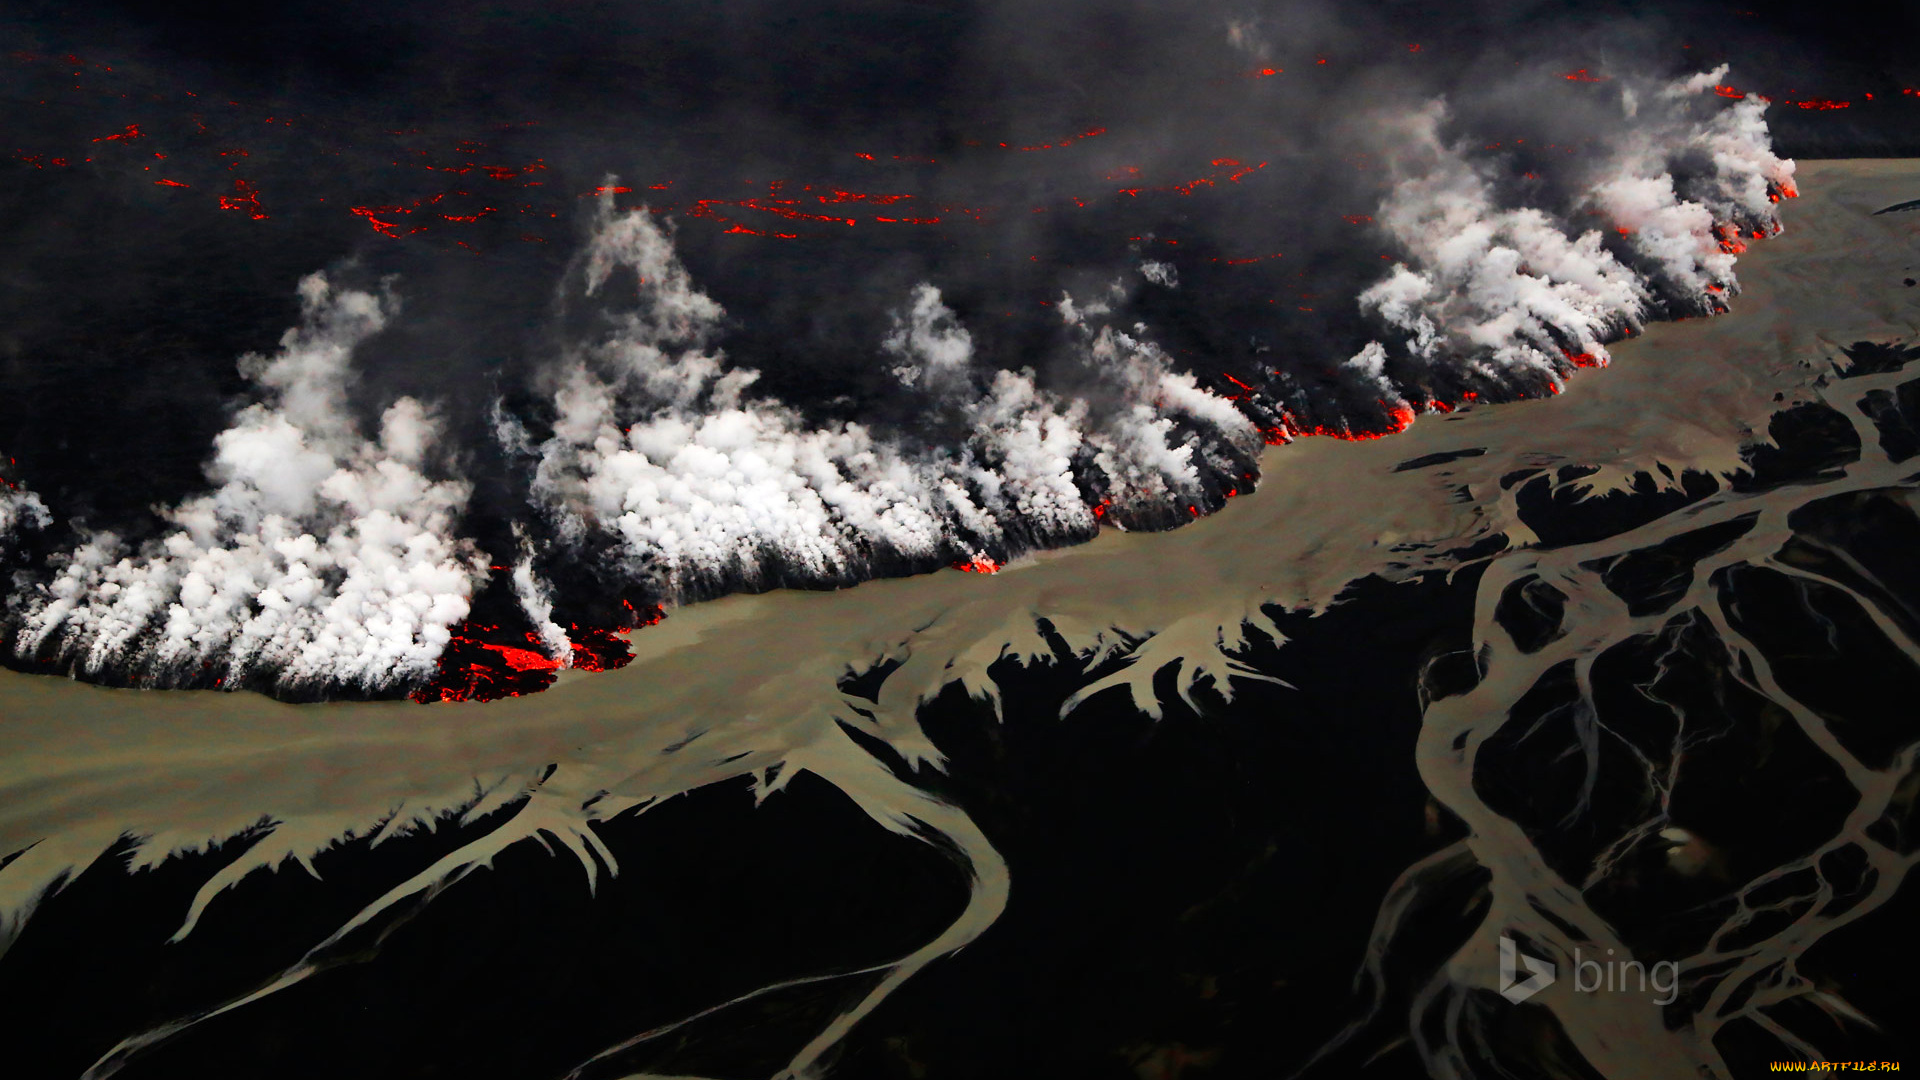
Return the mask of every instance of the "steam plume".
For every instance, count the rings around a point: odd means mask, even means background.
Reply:
[[[1348,362],[1349,368],[1399,398],[1387,372],[1390,358],[1404,358],[1415,372],[1443,365],[1502,385],[1544,383],[1557,390],[1572,367],[1606,365],[1606,342],[1640,329],[1651,313],[1705,314],[1725,310],[1725,297],[1738,289],[1733,264],[1746,236],[1769,236],[1780,231],[1772,203],[1793,192],[1793,164],[1772,154],[1758,96],[1699,120],[1686,111],[1689,99],[1725,77],[1725,67],[1668,86],[1643,110],[1631,90],[1623,94],[1623,107],[1637,122],[1618,138],[1585,190],[1561,213],[1537,206],[1501,206],[1487,168],[1442,134],[1449,113],[1441,101],[1387,123],[1394,183],[1381,208],[1380,221],[1407,257],[1359,297],[1361,308],[1400,334],[1391,348],[1376,339]],[[1597,212],[1621,239],[1610,246],[1599,227],[1571,234],[1568,218]]]
[[[287,693],[341,687],[372,693],[428,675],[453,623],[462,618],[485,559],[451,531],[469,493],[465,482],[429,479],[424,470],[439,427],[423,405],[402,397],[385,410],[376,440],[360,435],[346,405],[354,347],[386,326],[395,309],[391,298],[334,286],[316,273],[301,281],[302,322],[284,335],[276,355],[244,357],[241,369],[264,393],[217,436],[207,476],[217,487],[163,511],[171,530],[133,552],[112,532],[97,533],[60,558],[53,581],[15,601],[15,650],[97,676],[110,671],[160,686],[217,680],[230,685],[266,685]]]
[[[1047,391],[1028,370],[983,371],[975,362],[972,337],[929,283],[915,287],[879,344],[903,390],[921,400],[926,416],[964,433],[955,444],[911,444],[857,422],[811,425],[786,404],[749,394],[759,375],[710,348],[723,312],[697,288],[645,208],[617,214],[607,200],[585,260],[586,294],[599,294],[617,267],[638,278],[638,308],[617,317],[608,335],[569,360],[554,395],[553,435],[540,445],[534,490],[566,539],[601,533],[616,540],[623,571],[671,601],[698,598],[730,587],[845,582],[872,575],[877,566],[920,567],[1083,539],[1096,528],[1095,506],[1112,506],[1117,520],[1165,516],[1258,445],[1253,425],[1228,402],[1172,368],[1168,357],[1146,340],[1086,320],[1107,310],[1060,304],[1104,405]]]

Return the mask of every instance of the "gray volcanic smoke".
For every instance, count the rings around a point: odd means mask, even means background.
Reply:
[[[1632,70],[1562,73],[1484,47],[1419,67],[1450,39],[1395,40],[1431,26],[1347,23],[1305,8],[1167,13],[1091,9],[1059,23],[1097,31],[1094,52],[1131,54],[1157,33],[1165,72],[1134,84],[1086,56],[1049,67],[1026,45],[987,65],[1005,84],[973,111],[952,111],[966,80],[906,92],[894,114],[850,102],[830,116],[769,104],[757,82],[696,104],[662,91],[658,114],[634,121],[650,149],[611,151],[593,109],[574,109],[553,130],[455,141],[452,165],[345,121],[267,119],[271,149],[222,149],[206,177],[189,170],[222,139],[131,124],[113,140],[168,140],[145,165],[98,150],[87,183],[152,199],[212,186],[222,223],[360,230],[301,267],[299,326],[242,360],[239,407],[200,402],[206,442],[139,499],[46,465],[66,435],[36,417],[5,438],[23,460],[0,514],[15,569],[1,629],[13,664],[141,685],[251,687],[293,697],[400,694],[449,678],[449,643],[479,641],[489,662],[528,672],[618,663],[590,645],[659,607],[753,589],[833,586],[953,564],[987,572],[1026,552],[1088,540],[1102,527],[1168,529],[1215,510],[1256,482],[1259,447],[1305,434],[1372,438],[1464,401],[1557,393],[1576,368],[1605,366],[1607,344],[1655,319],[1725,311],[1743,243],[1778,231],[1771,204],[1793,193],[1793,165],[1771,152],[1762,99],[1728,88],[1726,67],[1678,79]],[[984,10],[958,36],[970,57],[1012,34],[1006,11]],[[320,152],[343,163],[339,181],[303,177],[312,201],[297,200],[290,164]],[[429,197],[400,191],[402,161],[457,184]],[[737,120],[717,147],[705,133],[722,113]],[[909,87],[907,67],[891,65],[877,85]],[[579,241],[551,236],[565,209]]]

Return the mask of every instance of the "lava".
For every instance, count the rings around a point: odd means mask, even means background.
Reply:
[[[488,701],[540,691],[550,685],[562,663],[536,650],[540,643],[536,635],[529,632],[509,637],[515,644],[486,638],[502,636],[500,626],[467,622],[453,628],[451,638],[441,654],[433,680],[409,695],[418,704],[440,701]]]
[[[568,626],[569,654],[563,659],[547,655],[538,636],[530,631],[515,631],[498,625],[466,621],[451,629],[451,639],[441,654],[434,678],[409,696],[417,703],[496,700],[546,690],[561,669],[598,672],[620,669],[632,660],[631,646],[623,637],[636,629],[656,624],[664,618],[664,610],[654,605],[643,613],[623,601],[626,614],[623,625],[608,627],[575,623]]]
[[[847,191],[835,188],[830,195],[815,195],[816,199],[823,204],[858,202],[887,205],[915,198],[909,194],[876,194]]]
[[[361,206],[349,207],[350,213],[365,218],[376,232],[398,240],[401,234],[397,231],[398,223],[381,220],[376,214],[405,214],[411,212],[405,208],[394,206],[368,207]]]
[[[244,179],[236,178],[234,182],[234,194],[229,196],[219,196],[219,204],[222,210],[235,210],[248,213],[253,220],[265,220],[268,216],[262,208],[257,188]]]
[[[1006,143],[1000,143],[1000,147],[1026,152],[1062,148],[1083,140],[1105,134],[1107,128],[1101,127],[1063,138],[1055,142],[1027,146],[1011,147]]]
[[[1389,405],[1382,401],[1387,410],[1387,422],[1384,428],[1376,431],[1355,429],[1343,419],[1336,425],[1316,425],[1304,428],[1290,413],[1282,411],[1278,424],[1260,429],[1267,445],[1282,445],[1299,437],[1312,436],[1327,437],[1345,441],[1366,441],[1380,439],[1403,432],[1413,425],[1416,414],[1412,406],[1402,401]]]
[[[1003,564],[984,554],[976,553],[968,560],[950,563],[951,568],[970,573],[993,574],[998,573]]]
[[[856,224],[856,219],[830,215],[816,214],[794,209],[765,200],[751,199],[740,201],[734,205],[790,219],[838,223],[842,223],[850,227]],[[780,200],[784,202],[791,200]]]

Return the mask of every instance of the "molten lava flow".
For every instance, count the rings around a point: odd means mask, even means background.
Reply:
[[[584,627],[573,623],[568,632],[571,645],[571,665],[576,671],[601,672],[622,668],[632,660],[631,646],[617,635],[627,632],[625,628]]]
[[[364,218],[377,233],[393,238],[399,239],[398,223],[381,220],[376,214],[405,214],[411,212],[405,208],[396,206],[371,207],[356,206],[348,208],[351,213]]]
[[[1027,146],[1013,147],[1003,142],[999,144],[1001,147],[1026,152],[1062,148],[1077,142],[1104,134],[1107,129],[1100,127],[1063,138],[1055,142]],[[900,159],[896,154],[896,160]]]
[[[1227,400],[1234,401],[1245,400],[1256,393],[1254,388],[1240,380],[1230,374],[1222,373],[1223,378],[1240,388],[1240,392],[1226,396]]]
[[[139,139],[144,137],[138,124],[129,124],[122,132],[93,139],[95,143],[103,142],[130,141]]]
[[[453,628],[451,640],[441,654],[433,680],[410,695],[415,702],[487,701],[537,692],[550,686],[561,668],[597,673],[621,668],[632,660],[631,645],[622,637],[635,629],[656,624],[664,618],[664,611],[655,605],[642,613],[623,601],[627,614],[624,625],[611,627],[570,624],[567,633],[571,649],[565,659],[547,656],[537,635],[528,631],[514,631],[496,624],[465,622]]]
[[[1816,99],[1808,99],[1790,103],[1801,109],[1821,111],[1845,109],[1850,107],[1851,102],[1844,100]]]
[[[1576,82],[1596,83],[1606,81],[1606,77],[1591,75],[1587,69],[1583,68],[1562,75],[1563,79]]]
[[[661,622],[665,617],[665,610],[657,605],[650,606],[643,612],[635,609],[631,603],[623,600],[622,605],[627,613],[624,625],[613,627],[586,626],[578,623],[569,624],[568,635],[571,645],[571,667],[576,670],[594,672],[615,670],[627,665],[633,658],[630,644],[621,636]]]
[[[262,209],[257,189],[245,179],[236,178],[234,182],[234,194],[230,196],[219,196],[219,205],[224,210],[236,210],[248,213],[253,220],[265,220],[268,216]]]
[[[851,227],[857,223],[855,219],[835,216],[810,213],[798,210],[766,200],[757,199],[741,200],[734,204],[741,207],[775,215],[789,219],[841,223]],[[792,200],[780,200],[787,203]]]
[[[1246,166],[1234,159],[1228,158],[1221,158],[1210,161],[1215,168],[1225,167],[1232,170],[1227,177],[1228,181],[1237,183],[1246,175],[1265,167],[1267,163],[1263,161],[1258,166]]]
[[[433,680],[409,696],[422,704],[439,701],[487,701],[536,692],[550,685],[561,663],[536,650],[540,642],[534,633],[511,634],[496,625],[465,622],[451,629],[451,639],[441,653]]]
[[[913,199],[911,194],[877,194],[854,192],[834,188],[831,195],[815,195],[816,199],[823,204],[858,202],[886,205]]]
[[[1002,564],[984,554],[976,553],[969,560],[952,562],[950,566],[954,569],[970,573],[995,574],[1002,568]]]

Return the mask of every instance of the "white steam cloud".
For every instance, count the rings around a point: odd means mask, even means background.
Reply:
[[[1097,527],[1096,505],[1112,506],[1120,520],[1192,500],[1206,470],[1223,471],[1234,448],[1248,454],[1258,443],[1255,427],[1228,402],[1172,369],[1164,353],[1132,335],[1090,326],[1068,298],[1060,310],[1080,334],[1102,406],[1048,392],[1026,371],[980,371],[970,335],[930,284],[916,287],[881,343],[894,377],[923,403],[925,415],[961,433],[956,441],[920,448],[853,422],[813,426],[778,401],[748,396],[758,372],[727,365],[707,346],[722,309],[696,288],[645,209],[616,214],[608,200],[585,261],[587,293],[599,293],[616,267],[628,267],[639,280],[639,308],[619,318],[609,336],[569,360],[556,393],[554,435],[540,446],[534,489],[567,537],[612,536],[627,574],[677,601],[730,588],[829,582],[868,576],[876,563],[918,565],[1083,538]]]
[[[1166,262],[1149,260],[1143,262],[1140,267],[1141,274],[1149,282],[1170,289],[1178,287],[1178,279],[1177,268]]]
[[[1752,96],[1701,121],[1688,114],[1687,100],[1724,78],[1725,67],[1667,87],[1656,98],[1664,115],[1652,115],[1639,96],[1623,92],[1623,106],[1638,122],[1613,144],[1576,210],[1597,213],[1620,238],[1621,255],[1610,249],[1600,228],[1573,234],[1564,220],[1535,207],[1501,207],[1492,181],[1461,147],[1442,138],[1447,109],[1439,102],[1389,121],[1394,187],[1381,208],[1380,221],[1408,256],[1359,298],[1361,308],[1403,335],[1387,344],[1371,342],[1347,364],[1399,402],[1386,368],[1394,350],[1425,368],[1444,362],[1498,383],[1528,372],[1558,386],[1572,366],[1603,366],[1609,359],[1603,342],[1640,327],[1656,305],[1691,313],[1725,310],[1725,298],[1738,289],[1733,264],[1746,236],[1771,235],[1779,230],[1772,202],[1793,190],[1793,163],[1772,154],[1761,99]]]
[[[31,490],[0,477],[0,558],[8,555],[19,532],[24,529],[43,530],[51,521],[50,514],[39,496]]]
[[[469,494],[465,482],[429,479],[424,462],[438,435],[435,421],[418,401],[401,397],[385,411],[377,440],[360,435],[345,402],[354,346],[384,328],[393,312],[392,299],[339,288],[317,273],[301,281],[302,323],[284,334],[277,354],[243,358],[242,369],[262,390],[263,399],[242,409],[218,437],[207,473],[216,488],[162,512],[170,531],[132,553],[114,533],[98,533],[59,559],[54,579],[23,598],[13,647],[18,655],[61,659],[90,675],[113,670],[157,685],[174,685],[215,675],[228,684],[267,682],[282,690],[346,687],[377,691],[428,677],[485,568],[485,558],[451,532]]]

